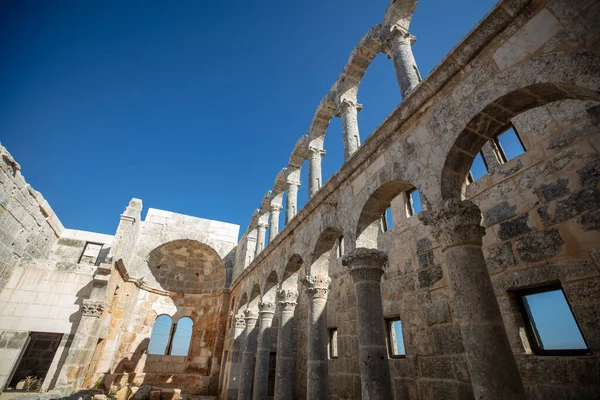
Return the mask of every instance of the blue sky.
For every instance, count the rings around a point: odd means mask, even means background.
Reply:
[[[27,181],[44,195],[66,227],[114,234],[121,213],[131,197],[142,198],[145,206],[234,223],[244,230],[266,191],[271,188],[277,172],[287,164],[294,143],[307,131],[316,107],[343,68],[354,45],[371,26],[380,22],[388,1],[326,0],[297,2],[279,1],[244,2],[240,1],[62,1],[6,0],[0,6],[0,140],[20,163]],[[413,48],[421,74],[425,76],[494,4],[493,0],[458,0],[453,2],[421,1],[414,16],[411,32],[418,38]],[[359,92],[359,101],[364,107],[358,117],[363,141],[401,100],[391,61],[381,54],[369,68]],[[334,118],[326,137],[327,154],[323,160],[324,181],[342,165],[341,123]],[[306,167],[299,195],[300,206],[307,201]]]

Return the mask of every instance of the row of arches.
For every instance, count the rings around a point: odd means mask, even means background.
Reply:
[[[279,232],[279,212],[285,209],[285,225],[298,213],[301,205],[298,200],[298,194],[301,183],[302,167],[308,163],[308,198],[313,197],[324,184],[321,164],[325,151],[325,137],[333,117],[341,118],[341,130],[344,147],[344,161],[348,160],[361,145],[357,113],[362,108],[357,99],[358,88],[368,67],[378,54],[384,54],[393,60],[402,97],[407,96],[418,84],[421,80],[411,49],[414,38],[407,32],[417,3],[417,0],[403,1],[390,0],[382,23],[374,26],[363,36],[350,54],[349,60],[328,93],[323,98],[318,106],[306,135],[299,138],[292,151],[287,166],[279,171],[272,188],[264,196],[259,208],[255,211],[242,240],[248,241],[246,254],[243,258],[243,267],[246,267]]]

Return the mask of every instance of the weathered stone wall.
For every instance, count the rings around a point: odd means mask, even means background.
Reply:
[[[0,145],[0,291],[10,277],[14,268],[24,262],[34,259],[47,259],[54,244],[62,233],[64,228],[48,203],[41,194],[26,183],[20,171],[20,166],[4,147]]]

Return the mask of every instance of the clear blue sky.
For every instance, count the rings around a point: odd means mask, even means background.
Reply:
[[[280,1],[58,1],[6,0],[0,3],[0,140],[22,166],[22,172],[33,187],[42,192],[66,227],[113,234],[126,203],[133,197],[141,198],[145,206],[240,224],[242,232],[266,191],[271,188],[277,172],[286,166],[295,141],[307,131],[316,107],[338,76],[356,42],[373,25],[381,22],[388,0],[312,0],[300,2]],[[414,16],[411,32],[418,38],[413,50],[421,73],[425,76],[494,4],[494,0],[459,0],[451,2],[422,0]],[[358,95],[364,107],[358,118],[363,141],[401,100],[391,61],[380,54],[368,70]],[[326,136],[326,155],[323,161],[324,181],[342,164],[341,126],[335,118]],[[303,205],[307,196],[306,177],[298,198]]]

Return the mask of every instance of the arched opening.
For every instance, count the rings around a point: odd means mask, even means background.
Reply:
[[[225,269],[221,258],[216,251],[209,246],[194,240],[183,239],[169,242],[158,247],[151,252],[147,261],[152,277],[161,288],[167,291],[191,294],[202,294],[215,293],[224,287],[225,281]]]
[[[168,355],[173,327],[173,325],[171,317],[167,315],[159,315],[157,318],[153,327],[148,348],[148,354],[159,355]]]
[[[540,83],[527,86],[509,93],[497,99],[485,107],[470,121],[459,135],[447,156],[442,174],[442,199],[463,198],[470,170],[475,159],[481,150],[491,142],[496,141],[498,136],[507,131],[512,125],[512,119],[529,110],[562,100],[592,100],[599,101],[600,97],[597,93],[591,90],[572,85],[545,83]]]
[[[188,355],[191,343],[193,328],[193,322],[191,318],[187,317],[183,317],[177,321],[174,327],[174,332],[171,346],[171,350],[170,354],[176,356],[186,356]]]
[[[310,273],[312,275],[322,275],[329,276],[330,269],[329,267],[331,262],[334,262],[341,256],[342,252],[338,250],[343,244],[341,237],[343,240],[343,235],[340,229],[333,227],[327,227],[320,235],[315,246],[313,253],[313,260],[311,264]]]
[[[281,283],[281,289],[296,289],[298,285],[299,279],[299,272],[303,265],[303,259],[297,254],[293,254],[289,259],[283,272]]]
[[[395,180],[385,183],[373,192],[365,204],[360,215],[357,228],[357,247],[378,248],[379,244],[380,234],[385,232],[401,221],[414,215],[420,210],[420,199],[418,191],[410,183],[400,180]]]

